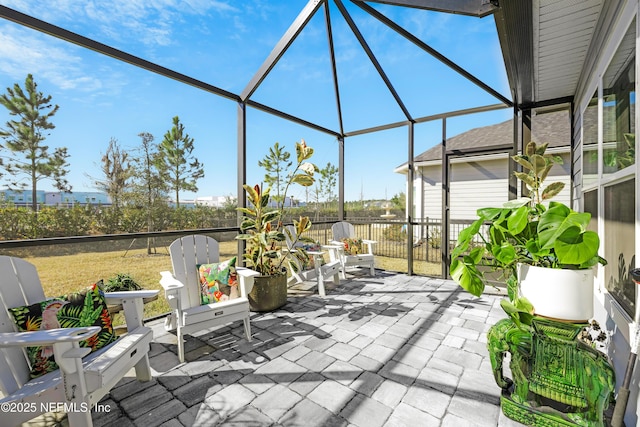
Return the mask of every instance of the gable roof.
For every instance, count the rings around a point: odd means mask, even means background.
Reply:
[[[447,139],[447,150],[464,151],[468,149],[487,148],[488,150],[513,143],[513,119],[497,124],[473,129]],[[568,110],[564,110],[537,115],[532,118],[532,132],[531,140],[540,143],[549,142],[549,148],[569,147],[571,139],[570,119]],[[414,162],[422,162],[442,160],[442,144],[440,143],[415,157]],[[399,168],[406,166],[405,162]]]

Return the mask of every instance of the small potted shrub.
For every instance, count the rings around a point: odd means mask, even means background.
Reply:
[[[296,143],[296,154],[297,162],[295,168],[287,175],[286,180],[285,190],[281,201],[276,201],[276,208],[270,207],[271,199],[270,188],[262,189],[261,185],[250,186],[244,185],[250,207],[242,208],[237,208],[244,214],[240,225],[241,233],[235,238],[246,242],[246,247],[243,259],[246,266],[261,274],[254,279],[254,286],[249,295],[250,308],[254,311],[269,311],[280,307],[286,303],[287,293],[287,267],[290,262],[293,269],[297,266],[292,260],[293,253],[282,249],[285,241],[285,233],[282,220],[284,212],[287,192],[291,185],[311,186],[315,182],[313,174],[319,169],[312,163],[308,162],[314,152],[303,140]],[[292,242],[307,241],[301,234],[310,229],[311,223],[308,217],[301,217],[293,222],[295,232],[289,237]]]
[[[100,288],[105,292],[118,292],[123,291],[142,290],[142,287],[137,283],[133,277],[126,273],[118,273],[101,284]]]
[[[499,270],[506,280],[509,300],[502,301],[502,308],[518,323],[529,324],[533,314],[573,321],[583,321],[592,317],[593,303],[593,267],[600,263],[605,265],[606,261],[598,255],[600,241],[597,233],[587,229],[592,215],[575,211],[561,203],[549,200],[563,190],[564,184],[559,182],[543,186],[545,180],[554,164],[563,162],[561,158],[545,153],[548,144],[539,145],[531,141],[527,146],[524,155],[514,156],[514,160],[523,167],[524,172],[516,172],[516,177],[526,184],[531,196],[507,202],[500,208],[482,208],[477,211],[479,218],[461,232],[452,254],[450,273],[453,279],[473,295],[480,296],[484,291],[487,281],[483,273],[487,270]]]

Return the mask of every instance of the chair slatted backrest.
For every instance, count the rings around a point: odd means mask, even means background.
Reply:
[[[295,227],[291,225],[288,225],[284,227],[285,240],[286,244],[288,250],[294,252],[297,247],[301,247],[303,243],[299,242],[294,243],[290,236],[295,236]],[[303,267],[301,261],[296,256],[292,256],[291,258],[298,266],[300,270]]]
[[[21,259],[7,256],[0,256],[0,332],[17,332],[18,330],[8,309],[37,303],[46,300],[44,292],[35,266]],[[0,349],[0,389],[6,395],[13,393],[29,380],[30,369],[25,351],[17,347]]]
[[[338,242],[345,238],[355,238],[355,229],[353,225],[347,222],[339,222],[332,225],[332,229],[333,239]]]
[[[211,263],[219,262],[219,243],[214,239],[210,237],[202,235],[189,235],[176,240],[170,245],[169,250],[171,258],[174,276],[185,285],[181,301],[184,309],[200,305],[200,296],[199,281],[197,265]]]

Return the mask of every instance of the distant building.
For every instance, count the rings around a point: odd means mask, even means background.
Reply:
[[[33,201],[32,190],[20,190],[0,189],[0,200],[3,202],[7,202],[12,203],[17,206],[31,206]],[[39,204],[45,204],[45,192],[41,190],[36,190],[36,202]]]
[[[64,205],[72,206],[76,204],[85,205],[111,205],[111,199],[107,194],[99,192],[45,192],[45,205],[49,206]]]
[[[66,207],[76,205],[111,205],[111,200],[107,194],[100,192],[72,192],[50,191],[36,190],[36,201],[38,205]],[[0,200],[11,203],[17,206],[31,206],[33,201],[31,190],[20,190],[0,189]]]
[[[183,208],[193,208],[197,205],[196,204],[194,200],[180,200],[180,207]],[[167,199],[166,201],[168,206],[171,208],[176,208],[177,206],[175,201],[173,200]]]
[[[199,196],[194,201],[196,205],[199,205],[219,208],[223,207],[228,203],[231,196]]]

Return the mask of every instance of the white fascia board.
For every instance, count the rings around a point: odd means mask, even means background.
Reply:
[[[484,161],[505,159],[510,154],[506,153],[480,154],[481,155],[455,157],[451,158],[451,163],[462,163]],[[439,159],[435,160],[414,162],[414,167],[421,167],[440,166],[443,162]],[[547,149],[546,153],[551,154],[564,154],[569,153],[569,146],[565,147],[556,147]],[[408,170],[408,165],[405,164],[394,169],[394,173],[407,174]]]
[[[394,169],[393,173],[405,174],[405,176],[408,172],[408,164],[405,164]],[[414,166],[418,166],[415,162],[414,165]]]

